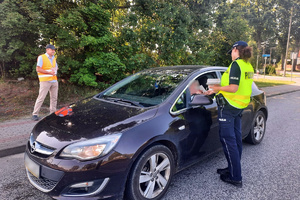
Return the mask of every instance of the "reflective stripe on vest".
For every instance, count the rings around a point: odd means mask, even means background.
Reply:
[[[223,91],[220,91],[226,99],[230,105],[239,109],[242,109],[247,107],[250,101],[250,99],[252,91],[252,87],[254,71],[252,65],[248,62],[243,61],[245,60],[239,59],[235,61],[237,62],[237,63],[240,68],[241,73],[239,85],[238,90],[234,93],[227,92]],[[231,63],[227,70],[226,71],[222,76],[221,82],[221,86],[228,86],[229,84],[229,75],[232,63]]]
[[[56,67],[56,60],[55,56],[52,62],[52,65],[49,59],[46,54],[42,54],[44,55],[41,55],[43,62],[43,66],[39,66],[43,69],[49,72],[51,72],[53,68],[54,70]],[[39,81],[41,82],[44,81],[50,81],[57,80],[57,76],[55,75],[47,74],[38,72]]]

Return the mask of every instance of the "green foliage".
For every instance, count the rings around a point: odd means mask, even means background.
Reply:
[[[121,55],[121,59],[125,64],[129,72],[145,68],[146,66],[141,65],[146,59],[148,67],[189,64],[196,64],[204,62],[197,60],[197,55],[202,53],[202,48],[207,40],[205,36],[204,32],[208,32],[209,27],[207,22],[207,18],[210,14],[212,5],[206,3],[214,1],[174,1],[170,2],[162,1],[136,0],[134,2],[129,14],[125,16],[120,16],[116,15],[114,19],[119,18],[123,20],[116,20],[119,28],[118,49],[118,54]],[[138,61],[141,57],[143,62]],[[201,29],[203,33],[198,32]],[[205,55],[210,55],[209,53]]]
[[[238,0],[234,1],[234,3],[240,6],[244,14],[244,16],[247,20],[250,26],[253,27],[252,35],[255,40],[258,44],[259,48],[260,48],[261,43],[271,37],[275,34],[273,30],[275,25],[276,16],[274,8],[276,7],[275,2],[276,4],[275,0],[263,1],[259,0],[249,1]]]
[[[276,75],[276,67],[272,65],[267,65],[265,70],[266,74],[272,75]]]
[[[208,36],[208,40],[206,43],[205,47],[201,49],[200,55],[206,56],[207,61],[205,64],[211,65],[228,66],[231,62],[231,56],[227,54],[228,51],[234,42],[241,40],[245,41],[249,41],[251,36],[250,34],[251,30],[246,20],[243,18],[241,10],[238,5],[231,3],[221,2],[218,6],[217,11],[213,14],[215,26],[212,26],[211,32]]]
[[[100,87],[104,86],[98,82],[100,81],[106,84],[115,82],[124,77],[125,65],[120,60],[117,54],[113,52],[113,48],[111,44],[113,44],[115,39],[109,30],[110,24],[110,13],[99,4],[87,3],[88,4],[78,5],[63,12],[57,20],[58,26],[61,28],[57,35],[57,44],[60,48],[62,56],[60,59],[64,66],[62,72],[68,73],[70,76],[70,81],[77,83],[80,85],[85,85],[95,87]]]
[[[76,84],[99,88],[103,88],[119,80],[128,75],[147,68],[172,65],[187,65],[187,64],[228,66],[232,59],[226,53],[234,42],[240,40],[247,41],[254,49],[255,57],[249,61],[256,66],[256,56],[261,54],[261,42],[267,40],[271,43],[279,42],[278,47],[272,52],[279,62],[279,55],[285,53],[286,42],[290,12],[291,7],[294,7],[293,18],[293,26],[291,32],[291,48],[298,52],[300,43],[299,24],[299,6],[296,0],[285,0],[255,1],[235,0],[231,1],[219,0],[174,0],[170,1],[152,0],[119,0],[75,1],[45,0],[2,0],[0,6],[0,72],[3,77],[10,75],[37,79],[35,69],[37,56],[43,53],[45,45],[50,43],[58,47],[57,54],[57,59],[59,67],[58,77]]]
[[[290,17],[292,14],[292,24],[290,36],[290,47],[289,52],[294,51],[298,52],[300,47],[300,15],[299,8],[300,10],[300,5],[298,0],[277,0],[276,2],[278,6],[277,5],[276,12],[276,21],[277,23],[275,31],[274,31],[276,35],[276,39],[278,40],[278,46],[277,48],[279,52],[279,56],[281,53],[281,59],[284,60],[285,55],[286,51],[286,47],[288,34]],[[291,11],[293,7],[293,14]],[[283,66],[283,61],[282,63],[282,68]]]
[[[4,71],[10,71],[18,75],[28,76],[32,75],[33,67],[35,60],[36,62],[36,57],[39,51],[36,40],[39,38],[39,31],[40,23],[43,23],[43,18],[40,17],[41,13],[38,7],[38,4],[33,2],[28,1],[8,0],[4,0],[0,5],[0,28],[1,32],[0,37],[0,54],[1,68],[3,69],[2,74],[3,78],[5,76]]]
[[[243,15],[252,30],[251,32],[252,38],[256,43],[257,47],[257,51],[255,52],[259,54],[259,63],[263,64],[264,60],[260,57],[262,53],[269,53],[271,52],[270,48],[273,47],[273,52],[272,50],[273,57],[284,59],[286,48],[288,32],[289,20],[291,15],[291,11],[292,7],[294,8],[291,35],[290,45],[293,47],[294,51],[299,51],[300,45],[300,15],[299,8],[300,10],[300,5],[298,0],[270,0],[266,1],[258,0],[251,1],[239,0],[235,0],[232,2],[240,7],[244,14]],[[266,40],[269,44],[264,47],[262,46],[262,42],[266,42]]]

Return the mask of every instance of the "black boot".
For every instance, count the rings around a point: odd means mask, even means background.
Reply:
[[[242,187],[242,181],[239,181],[231,180],[230,175],[229,173],[225,174],[221,174],[220,176],[220,179],[225,182],[233,185],[240,188]]]
[[[217,168],[217,173],[221,175],[224,174],[229,173],[229,168],[227,167],[228,168],[218,169]]]

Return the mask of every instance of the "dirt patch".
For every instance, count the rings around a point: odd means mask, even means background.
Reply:
[[[36,91],[33,81],[31,84],[33,85],[28,84],[31,82],[17,82],[7,81],[3,83],[0,83],[0,119],[1,121],[19,117],[27,115],[29,116],[34,104],[35,98],[37,97],[38,91]]]
[[[39,82],[30,80],[22,81],[7,80],[4,82],[0,82],[0,121],[22,118],[27,117],[31,117],[33,109],[36,99],[38,95],[39,86]],[[85,88],[70,84],[59,82],[58,106],[56,107],[59,108],[68,105],[81,99],[95,94],[99,92],[94,89],[90,88]],[[49,102],[50,104],[49,94],[48,94],[41,108],[40,112],[40,116],[44,116],[49,114]]]

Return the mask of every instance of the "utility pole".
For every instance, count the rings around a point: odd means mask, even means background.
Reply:
[[[262,46],[263,50],[263,53],[261,54],[265,54],[265,50],[266,44],[265,42]]]
[[[283,75],[285,78],[286,72],[286,62],[288,53],[288,49],[290,36],[291,26],[292,20],[293,6],[291,9],[291,13],[289,27],[288,36],[287,40],[286,53],[284,63],[284,71]]]
[[[266,64],[267,58],[270,57],[270,54],[264,54],[261,56],[265,59],[264,68],[264,78],[265,78]]]
[[[258,62],[259,56],[259,52],[258,50],[257,59],[256,67],[257,79],[258,79],[259,70],[258,69]]]
[[[269,64],[271,64],[271,59],[272,53],[272,49],[277,48],[275,47],[271,47],[270,50],[270,55]]]
[[[291,53],[292,57],[291,55],[292,62],[291,73],[291,82],[292,80],[292,76],[293,70],[294,60],[297,61],[297,58],[298,52],[293,52]]]
[[[263,56],[265,53],[265,49],[269,43],[268,41],[265,41],[261,43],[262,52]]]

